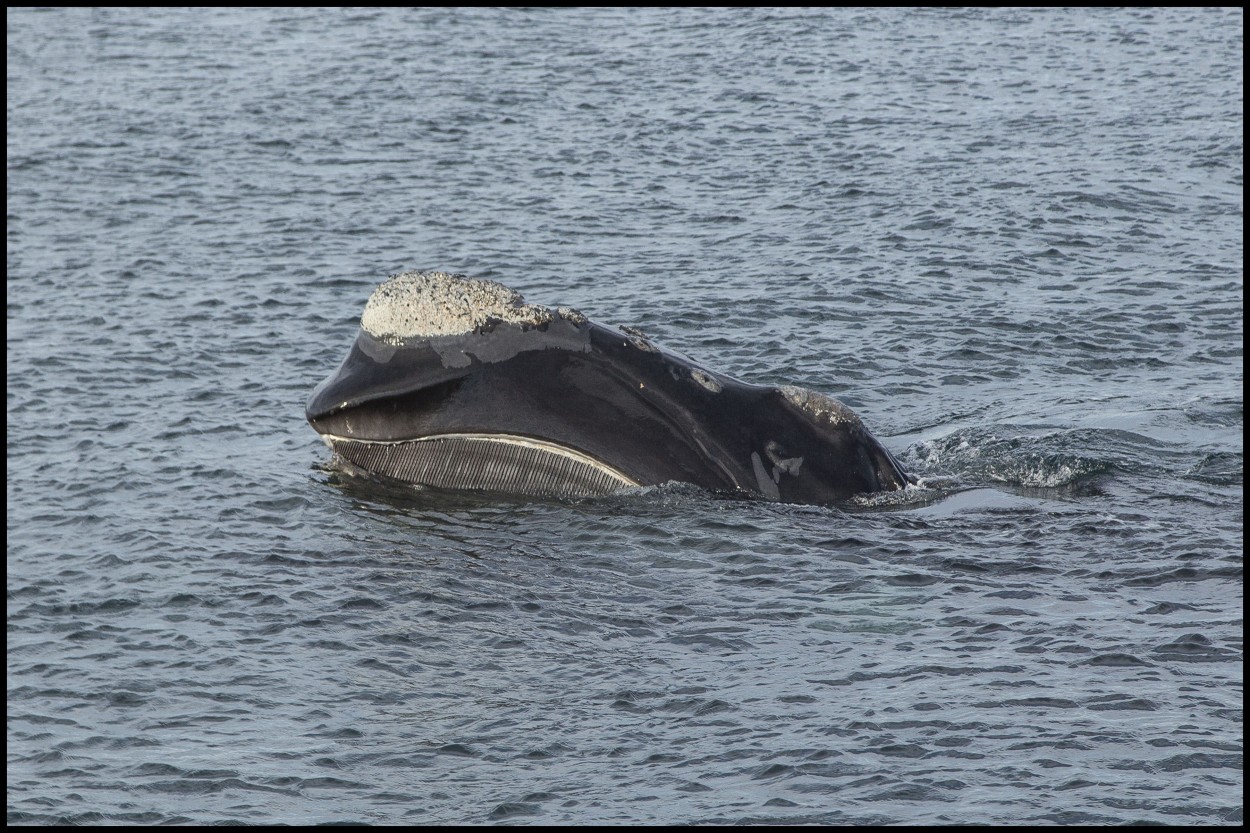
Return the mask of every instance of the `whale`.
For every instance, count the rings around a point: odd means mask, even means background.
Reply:
[[[799,504],[831,505],[871,493],[897,491],[915,481],[848,406],[827,395],[798,386],[752,384],[712,370],[659,345],[636,327],[602,325],[575,309],[527,303],[519,293],[498,282],[439,271],[410,271],[390,276],[369,296],[354,341],[341,365],[311,392],[305,415],[344,471],[417,487],[543,498],[589,498],[669,483],[687,483],[717,493]]]

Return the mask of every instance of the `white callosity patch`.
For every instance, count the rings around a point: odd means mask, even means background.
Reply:
[[[844,404],[822,393],[794,386],[781,386],[777,389],[790,403],[809,415],[815,420],[830,425],[857,425],[861,423],[860,417]]]
[[[560,307],[555,311],[560,317],[578,326],[586,324],[588,320],[586,316],[578,310],[568,307]]]
[[[690,373],[691,378],[700,386],[713,393],[720,393],[723,387],[711,374],[699,368],[694,368]]]
[[[642,351],[654,353],[659,352],[659,349],[651,343],[645,332],[636,327],[628,325],[617,325],[617,329],[626,336],[626,341],[634,347]]]
[[[413,271],[392,276],[377,288],[368,300],[361,319],[361,327],[377,339],[396,345],[413,339],[464,334],[480,328],[493,321],[535,326],[552,321],[553,311],[540,305],[526,304],[520,294],[496,282],[436,271]]]

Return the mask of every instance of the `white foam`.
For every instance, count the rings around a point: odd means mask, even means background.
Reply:
[[[552,321],[553,311],[543,306],[526,304],[520,294],[496,282],[436,271],[414,271],[391,276],[372,293],[361,317],[361,327],[377,339],[393,344],[421,338],[465,334],[496,321],[535,326]]]

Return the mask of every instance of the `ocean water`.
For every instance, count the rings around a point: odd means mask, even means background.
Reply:
[[[403,823],[1242,824],[1243,565],[1243,13],[1240,9],[908,10],[505,9],[339,10],[9,9],[7,370],[8,822],[20,824]],[[658,343],[749,382],[811,386],[844,400],[925,485],[902,496],[820,508],[736,499],[674,484],[596,501],[523,501],[383,488],[343,474],[303,418],[304,400],[347,352],[368,293],[389,274],[419,267],[501,280],[537,304],[575,306],[601,322],[639,325]]]

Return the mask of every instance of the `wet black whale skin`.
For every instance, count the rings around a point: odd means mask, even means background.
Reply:
[[[362,329],[342,367],[315,390],[307,405],[307,419],[322,435],[365,440],[398,441],[444,434],[502,434],[540,439],[590,455],[645,486],[679,480],[717,491],[745,492],[793,503],[830,503],[863,493],[900,489],[908,476],[875,437],[853,415],[834,423],[792,402],[778,388],[748,384],[705,369],[642,338],[584,319],[557,318],[536,326],[497,322],[469,334],[414,340],[399,346],[387,345]]]

